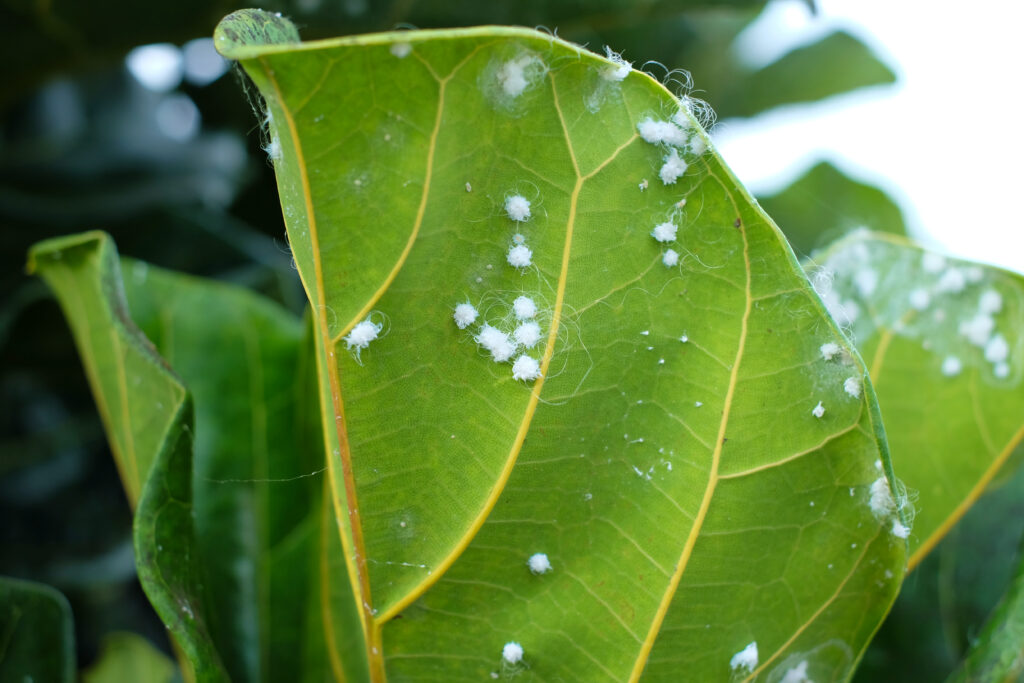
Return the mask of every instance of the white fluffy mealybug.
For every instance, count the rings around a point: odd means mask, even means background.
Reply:
[[[378,338],[378,336],[383,326],[382,324],[373,322],[369,317],[367,319],[355,325],[348,334],[343,338],[346,344],[348,350],[355,349],[357,352],[367,348],[371,342]]]
[[[698,157],[702,156],[707,151],[707,144],[704,138],[698,132],[689,140],[689,150],[692,155]]]
[[[681,104],[680,108],[671,116],[671,121],[681,129],[685,131],[689,129],[692,125],[692,122],[689,116],[690,112],[689,105]]]
[[[885,477],[881,476],[872,483],[870,487],[870,491],[869,506],[873,514],[878,520],[889,516],[896,508],[895,500],[893,498],[889,484]]]
[[[686,133],[675,124],[668,121],[660,121],[647,117],[638,123],[637,128],[640,135],[646,142],[653,144],[667,144],[677,146],[682,146],[686,144],[687,138]]]
[[[938,273],[946,266],[946,259],[941,255],[930,252],[925,252],[922,257],[922,268],[929,273]]]
[[[505,95],[515,98],[522,94],[531,83],[539,79],[546,72],[546,68],[540,58],[531,54],[525,54],[503,64],[498,70],[496,77]]]
[[[875,292],[878,282],[878,273],[874,269],[866,268],[856,272],[854,276],[854,283],[858,291],[863,298],[868,298]]]
[[[995,363],[999,363],[1007,360],[1009,353],[1009,346],[1004,336],[1000,334],[995,334],[984,347],[984,357],[990,362]]]
[[[944,376],[951,377],[959,375],[962,370],[962,363],[958,357],[950,355],[946,357],[943,361],[941,368],[941,371]]]
[[[517,343],[527,349],[532,348],[541,340],[541,330],[539,324],[534,321],[529,321],[518,326],[514,331],[513,335]]]
[[[518,268],[524,268],[529,267],[532,263],[532,251],[525,245],[514,245],[509,250],[507,257],[507,262],[512,266]]]
[[[476,342],[483,348],[491,353],[492,357],[495,362],[505,362],[509,360],[515,352],[516,346],[509,339],[508,334],[488,324],[484,324],[480,332],[475,338]]]
[[[978,308],[981,313],[986,314],[994,314],[998,313],[1002,310],[1003,302],[1002,297],[999,292],[993,289],[983,291],[979,298]]]
[[[607,57],[613,64],[602,71],[602,77],[609,81],[620,82],[626,78],[632,69],[632,63],[627,61],[609,47],[605,45],[605,52]]]
[[[527,562],[530,572],[536,575],[543,574],[552,571],[552,566],[547,555],[544,553],[535,553],[528,558]]]
[[[677,150],[674,147],[665,158],[662,166],[659,172],[659,177],[665,185],[675,184],[678,179],[686,172],[688,166],[685,160],[680,157]]]
[[[390,50],[392,55],[401,59],[406,57],[412,52],[412,47],[410,43],[406,42],[398,42],[391,45]]]
[[[282,156],[282,151],[280,141],[276,135],[272,135],[269,143],[263,147],[264,151],[271,160],[276,162],[280,160]]]
[[[910,529],[904,525],[898,520],[894,520],[892,527],[892,534],[898,538],[905,539],[910,535]]]
[[[822,418],[825,413],[825,408],[820,400],[815,407],[811,411],[812,415],[817,418]]]
[[[937,292],[959,293],[965,289],[967,283],[963,273],[959,268],[952,267],[944,271],[936,286]]]
[[[827,361],[831,360],[839,354],[841,350],[839,345],[833,342],[828,342],[821,345],[819,350],[822,358]]]
[[[910,305],[915,309],[919,311],[923,311],[929,306],[931,299],[930,295],[926,289],[922,288],[916,288],[910,292],[908,297]]]
[[[513,220],[521,222],[527,221],[531,216],[531,202],[521,195],[517,195],[508,196],[505,201],[505,209],[509,217]]]
[[[736,672],[744,671],[749,673],[753,671],[757,666],[759,660],[758,649],[755,640],[738,652],[730,659],[730,668]]]
[[[671,222],[664,222],[655,226],[651,233],[652,237],[659,242],[666,243],[675,241],[678,229],[678,226]]]
[[[990,337],[994,329],[995,322],[991,315],[984,313],[979,313],[969,320],[961,322],[958,329],[960,334],[968,339],[969,342],[979,347],[985,347],[988,343]]]
[[[478,314],[477,309],[469,302],[459,303],[455,308],[453,316],[455,322],[459,329],[464,329],[476,321]]]
[[[537,360],[527,355],[520,355],[515,361],[512,368],[513,378],[522,381],[532,381],[538,379],[541,375],[540,365]]]
[[[662,257],[662,263],[667,267],[673,267],[679,264],[679,253],[672,249],[667,249]]]
[[[522,295],[513,300],[513,311],[516,318],[520,320],[529,320],[535,318],[538,310],[535,302],[529,297]]]
[[[805,660],[802,661],[795,667],[788,669],[779,683],[812,683],[807,674],[808,662]]]
[[[502,653],[502,658],[507,664],[516,665],[522,661],[524,654],[524,649],[518,642],[510,641],[503,646]]]
[[[862,389],[862,380],[858,377],[849,377],[844,381],[843,388],[846,393],[853,398],[860,398]]]

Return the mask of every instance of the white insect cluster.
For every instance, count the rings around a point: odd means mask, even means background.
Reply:
[[[552,571],[552,567],[548,557],[545,553],[536,553],[528,557],[527,564],[532,574],[539,575]]]
[[[677,234],[678,226],[671,222],[663,222],[655,226],[651,233],[652,237],[659,242],[666,243],[675,241]]]
[[[495,76],[505,95],[514,98],[518,97],[533,83],[543,77],[547,70],[542,60],[536,55],[528,53],[519,56],[502,64]]]
[[[839,345],[833,342],[828,342],[821,345],[820,352],[822,358],[827,361],[834,359],[838,354],[839,356],[841,350]]]
[[[477,342],[481,347],[490,352],[494,361],[499,363],[508,361],[514,355],[516,347],[510,340],[508,334],[488,324],[484,324],[480,332],[475,338]]]
[[[745,672],[750,673],[756,668],[759,660],[758,650],[756,641],[749,644],[742,650],[734,655],[730,660],[730,667],[735,672]]]
[[[521,195],[516,194],[506,198],[505,203],[505,209],[508,215],[512,220],[522,222],[527,221],[531,216],[531,202]]]
[[[672,249],[667,249],[662,256],[662,263],[667,267],[673,267],[679,264],[679,253]]]
[[[539,324],[534,321],[529,321],[520,325],[514,330],[513,335],[517,343],[527,349],[532,348],[541,340],[541,332]]]
[[[607,80],[615,82],[620,82],[626,78],[632,69],[632,63],[622,58],[620,54],[614,51],[609,47],[605,45],[605,51],[607,58],[613,63],[602,71],[602,76]]]
[[[860,377],[849,377],[844,381],[843,388],[846,393],[853,398],[860,398],[862,389],[862,383]]]
[[[459,329],[464,329],[475,322],[478,317],[478,310],[470,303],[467,302],[458,304],[455,308],[453,316],[456,323]]]
[[[811,411],[813,416],[819,419],[823,417],[825,413],[825,408],[820,400],[815,407]]]
[[[529,320],[534,318],[537,314],[537,306],[532,298],[522,295],[513,300],[513,311],[517,319],[522,320]]]
[[[539,362],[535,359],[527,355],[520,355],[513,364],[512,370],[514,379],[524,381],[530,381],[535,380],[541,376],[541,372]]]
[[[349,333],[344,338],[348,351],[354,349],[358,351],[357,352],[367,348],[372,341],[376,340],[383,326],[381,323],[375,323],[368,317],[367,319],[355,325]]]
[[[524,654],[524,649],[518,642],[510,641],[503,646],[502,653],[502,658],[508,665],[516,665],[522,661]]]
[[[532,263],[532,251],[525,245],[513,245],[509,250],[506,258],[508,263],[512,266],[518,268],[528,268]]]
[[[678,179],[685,174],[688,166],[687,162],[680,157],[677,149],[672,148],[669,153],[665,158],[663,165],[659,172],[659,177],[665,185],[675,184]]]

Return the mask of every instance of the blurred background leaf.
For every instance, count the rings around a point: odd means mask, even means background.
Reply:
[[[47,237],[98,228],[111,232],[122,252],[164,267],[248,286],[299,314],[306,300],[291,264],[271,166],[264,159],[254,108],[239,93],[238,78],[225,76],[207,38],[221,16],[248,3],[227,1],[141,4],[120,0],[99,5],[62,0],[44,3],[0,1],[0,50],[10,71],[0,90],[0,519],[0,572],[50,582],[65,593],[74,609],[79,666],[95,662],[105,633],[134,631],[170,654],[165,632],[138,585],[131,555],[131,515],[66,325],[43,285],[21,274],[28,245]],[[307,39],[409,26],[428,27],[504,23],[546,27],[599,52],[607,44],[637,65],[672,81],[680,95],[691,89],[682,68],[693,72],[693,96],[708,100],[722,117],[738,116],[892,79],[890,70],[857,39],[828,37],[765,66],[746,66],[732,48],[737,37],[760,15],[765,2],[741,0],[659,0],[448,2],[441,1],[295,0],[264,5],[293,17]],[[776,220],[800,245],[804,235],[847,229],[850,220],[830,221],[819,200],[803,211],[798,197]],[[165,61],[161,71],[139,67],[154,54]],[[842,177],[828,185],[811,191],[839,192]],[[169,43],[152,52],[136,49],[154,43]],[[845,203],[835,214],[855,214]]]
[[[56,590],[43,584],[0,577],[0,681],[46,681],[70,683],[76,679],[71,609],[66,599]]]

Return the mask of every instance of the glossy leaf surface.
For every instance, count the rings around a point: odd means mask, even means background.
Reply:
[[[898,589],[905,548],[890,510],[872,513],[869,494],[885,456],[874,398],[854,352],[825,360],[820,345],[845,345],[779,234],[713,152],[704,153],[705,135],[684,112],[686,172],[672,185],[658,179],[669,147],[645,142],[636,128],[646,117],[666,120],[679,112],[679,102],[644,73],[609,79],[616,66],[548,35],[517,29],[418,32],[294,44],[294,29],[271,14],[234,14],[218,27],[217,46],[250,73],[268,104],[269,137],[293,253],[313,308],[329,422],[331,489],[353,582],[366,607],[372,676],[397,680],[468,680],[514,674],[540,680],[676,680],[682,667],[698,679],[729,677],[731,657],[755,640],[762,656],[747,674],[774,680],[805,661],[812,678],[841,678],[849,673]],[[510,332],[514,326],[513,300],[522,294],[535,300],[543,339],[531,350],[542,375],[535,381],[516,380],[509,363],[495,363],[475,342],[484,321]],[[513,222],[504,203],[517,194],[531,201],[529,220]],[[481,318],[460,330],[451,313],[463,301],[477,307]],[[656,224],[671,221],[679,227],[674,242],[663,245],[651,237]],[[533,576],[525,561],[536,552],[546,553],[554,570]],[[502,646],[519,641],[527,652],[521,663],[502,663]],[[514,268],[506,257],[521,242],[531,250],[530,266]],[[379,335],[362,347],[353,330],[366,321]],[[668,247],[680,254],[678,264],[663,264]],[[850,377],[861,391],[842,389]]]
[[[954,260],[921,249],[898,237],[858,232],[822,255],[812,276],[837,319],[846,324],[868,366],[877,391],[896,470],[911,495],[916,511],[911,543],[910,567],[914,567],[985,490],[1024,436],[1024,391],[1020,388],[1024,370],[1024,277],[998,269]]]

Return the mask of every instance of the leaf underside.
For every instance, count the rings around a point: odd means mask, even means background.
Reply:
[[[349,560],[350,581],[366,603],[371,663],[379,648],[393,680],[470,680],[494,674],[556,680],[677,680],[681,668],[695,679],[726,679],[731,656],[756,640],[761,656],[750,676],[773,680],[806,660],[813,680],[846,677],[898,590],[906,543],[892,534],[893,514],[871,512],[869,487],[889,470],[870,383],[855,397],[843,391],[846,379],[864,380],[864,369],[852,348],[827,362],[818,349],[826,341],[847,347],[780,235],[714,153],[682,149],[689,170],[672,185],[658,179],[668,147],[645,142],[636,131],[643,118],[669,119],[679,102],[645,73],[632,72],[621,82],[606,77],[613,64],[533,30],[485,29],[376,35],[300,45],[241,45],[219,38],[219,49],[242,63],[267,101],[270,139],[291,246],[312,306],[318,343],[333,507]],[[520,350],[538,360],[543,377],[528,383],[513,379],[509,364],[495,363],[473,342],[484,321],[510,332],[514,297],[533,297],[544,337],[535,349]],[[679,264],[664,266],[665,249],[650,234],[656,223],[677,222]],[[354,326],[366,320],[380,327],[380,337],[356,353],[348,348]],[[530,268],[514,268],[505,260],[517,232],[533,252]],[[477,322],[461,331],[451,318],[454,305],[469,301],[482,313]],[[502,207],[515,194],[531,201],[530,220],[514,223]],[[554,571],[532,576],[525,559],[546,552]],[[521,642],[525,660],[502,664],[502,644]],[[510,64],[524,66],[524,87],[507,88]],[[691,118],[688,138],[707,141]],[[217,34],[249,16],[230,16]]]

